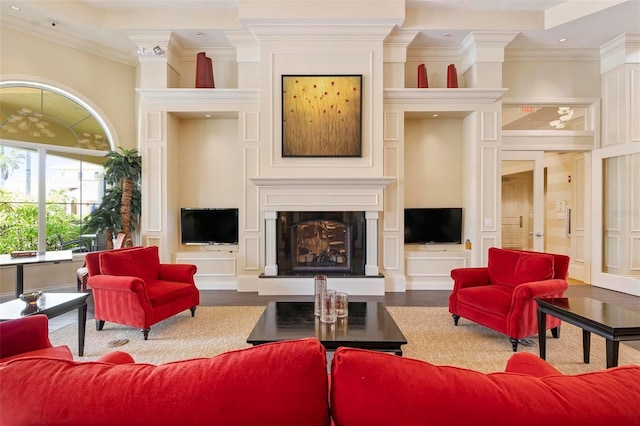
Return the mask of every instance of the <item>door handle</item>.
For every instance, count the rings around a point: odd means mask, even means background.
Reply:
[[[536,232],[535,235],[537,237],[541,237],[545,234],[541,232],[540,232]]]

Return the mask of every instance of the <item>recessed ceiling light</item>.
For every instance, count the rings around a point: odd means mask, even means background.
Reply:
[[[205,114],[205,116],[204,114],[205,118],[210,118],[213,116],[210,114]]]
[[[435,113],[437,114],[433,114],[432,117],[434,117],[434,118],[439,116],[439,114]]]
[[[11,5],[10,8],[15,11],[19,11],[21,10],[20,7],[19,7],[15,5]]]
[[[568,40],[567,39],[566,37],[563,37],[559,39],[560,42],[564,42]]]
[[[204,35],[204,33],[202,32],[196,32],[193,34],[197,37],[205,36]]]
[[[443,39],[444,38],[446,38],[450,37],[450,34],[449,33],[446,33],[442,34]]]

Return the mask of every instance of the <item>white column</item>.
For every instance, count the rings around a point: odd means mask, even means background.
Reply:
[[[265,211],[264,215],[265,219],[265,269],[264,276],[278,276],[277,254],[276,233],[276,228],[277,212],[273,211]]]
[[[379,215],[378,211],[365,211],[366,227],[366,253],[365,272],[365,276],[377,276],[379,273],[379,269],[377,264],[378,256],[378,219]]]

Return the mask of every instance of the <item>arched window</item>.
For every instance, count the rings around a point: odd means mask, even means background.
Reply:
[[[64,250],[86,251],[96,247],[96,238],[92,236],[82,236],[82,223],[86,216],[99,204],[104,193],[103,170],[104,156],[113,149],[112,138],[107,125],[90,105],[67,91],[45,84],[22,81],[1,81],[0,86],[0,254],[18,250]]]

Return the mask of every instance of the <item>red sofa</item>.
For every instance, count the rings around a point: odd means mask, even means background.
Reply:
[[[19,358],[34,357],[42,357],[72,360],[73,356],[69,347],[65,345],[53,347],[49,339],[48,317],[42,313],[21,318],[0,322],[0,364]],[[104,355],[99,360],[100,362],[115,363],[134,363],[133,359],[129,354],[119,351],[115,351]]]
[[[217,424],[222,425],[328,425],[332,420],[337,426],[414,425],[569,425],[640,425],[640,366],[626,366],[573,376],[562,375],[544,361],[530,354],[513,354],[505,373],[486,374],[460,368],[434,365],[421,361],[378,352],[340,347],[332,359],[331,374],[327,375],[325,351],[317,339],[303,339],[263,345],[227,353],[211,358],[185,360],[156,366],[147,364],[112,365],[94,362],[80,363],[66,360],[37,358],[15,360],[0,366],[0,425],[90,424],[95,425],[131,424],[177,425]],[[37,380],[30,380],[25,393],[25,371],[39,371]]]
[[[562,297],[568,285],[566,280],[570,258],[564,255],[515,250],[509,250],[492,247],[488,253],[488,267],[459,268],[451,271],[451,276],[454,281],[454,287],[449,299],[449,311],[452,315],[456,326],[460,317],[465,318],[509,336],[512,344],[513,352],[517,350],[518,343],[524,338],[537,334],[537,307],[536,298],[553,297]],[[552,329],[553,337],[558,337],[561,321],[551,316],[547,316],[546,329]]]
[[[102,330],[105,321],[141,328],[146,341],[151,326],[182,311],[189,309],[194,316],[200,295],[193,278],[197,269],[195,265],[185,264],[163,264],[159,262],[158,247],[153,246],[118,249],[86,254],[85,261],[89,276],[87,282],[93,293],[97,330]]]

